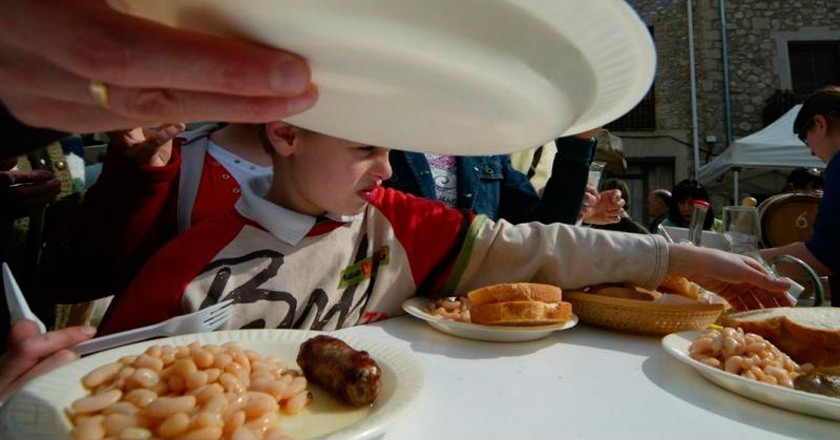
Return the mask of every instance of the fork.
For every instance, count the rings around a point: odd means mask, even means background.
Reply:
[[[3,262],[2,267],[5,294],[10,316],[10,322],[13,324],[21,319],[26,319],[34,322],[38,327],[42,334],[46,332],[46,328],[44,324],[30,309],[7,263]]]
[[[174,317],[160,323],[88,340],[80,343],[72,348],[80,356],[147,339],[164,336],[171,336],[194,333],[201,333],[215,330],[227,322],[233,310],[233,300],[230,299],[186,315]]]

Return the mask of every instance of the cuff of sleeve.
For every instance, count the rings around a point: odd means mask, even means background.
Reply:
[[[568,136],[556,139],[555,142],[557,149],[556,157],[561,157],[566,160],[588,163],[593,159],[598,139],[594,138],[588,140],[579,138],[574,136]]]

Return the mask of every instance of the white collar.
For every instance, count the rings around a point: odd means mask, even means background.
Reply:
[[[265,199],[271,185],[272,175],[263,175],[253,177],[241,185],[241,195],[235,206],[239,214],[259,224],[279,239],[295,247],[303,239],[316,223],[316,217],[290,210]],[[363,218],[364,213],[348,216],[328,213],[324,215],[331,220],[343,223],[356,221]]]

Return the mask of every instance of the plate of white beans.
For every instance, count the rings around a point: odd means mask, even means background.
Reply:
[[[808,365],[801,366],[789,360],[785,354],[776,353],[779,350],[756,335],[746,334],[733,328],[725,328],[721,330],[710,330],[673,333],[664,337],[661,343],[666,352],[678,360],[692,367],[702,376],[716,385],[747,398],[766,404],[798,413],[840,421],[840,399],[798,390],[786,386],[788,381],[810,369]],[[750,359],[755,360],[754,365],[745,365]]]
[[[0,438],[235,438],[234,433],[249,433],[248,438],[365,438],[384,432],[389,424],[410,408],[421,394],[425,376],[421,366],[408,354],[377,342],[342,335],[341,339],[355,349],[367,351],[380,367],[382,388],[373,405],[357,408],[343,403],[319,386],[306,380],[295,363],[300,344],[322,332],[287,330],[237,330],[179,336],[133,344],[86,357],[33,380],[0,407]],[[226,411],[234,402],[241,407],[239,411]],[[222,358],[229,365],[216,368]],[[241,421],[231,416],[236,412]]]

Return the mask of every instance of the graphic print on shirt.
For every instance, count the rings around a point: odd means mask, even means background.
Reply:
[[[455,156],[425,153],[435,185],[435,193],[438,201],[452,207],[456,207],[457,203],[457,164]]]
[[[376,281],[379,267],[387,262],[387,253],[378,248],[372,257],[368,255],[368,238],[363,236],[352,263],[346,267],[366,266],[369,270],[368,282],[363,291],[357,292],[364,283],[358,282],[339,289],[332,295],[319,286],[307,294],[270,289],[273,280],[285,285],[279,277],[283,277],[284,254],[273,250],[259,250],[239,257],[219,259],[208,264],[197,277],[206,280],[207,275],[211,276],[206,294],[198,307],[203,308],[224,300],[233,299],[236,310],[226,328],[294,328],[324,330],[333,318],[337,319],[330,328],[338,328],[388,318],[380,313],[365,311]],[[274,313],[274,318],[266,319]]]

